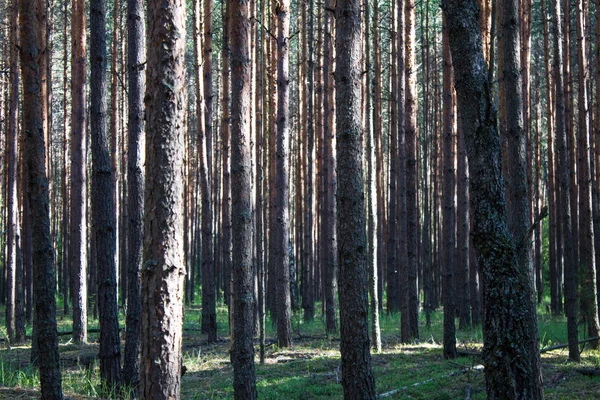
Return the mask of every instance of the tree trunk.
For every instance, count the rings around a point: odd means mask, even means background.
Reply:
[[[231,168],[232,189],[232,243],[233,255],[232,264],[233,284],[234,324],[233,328],[234,336],[231,353],[231,359],[234,369],[234,398],[239,399],[257,399],[255,378],[253,337],[254,323],[252,316],[254,307],[251,241],[252,233],[251,208],[251,160],[249,116],[250,86],[250,64],[249,31],[250,27],[248,1],[232,0],[227,4],[230,9],[230,20],[231,80],[236,83],[232,85]]]
[[[590,161],[590,139],[588,85],[587,73],[586,40],[584,21],[583,0],[578,0],[576,8],[577,20],[578,85],[578,128],[577,132],[578,142],[577,148],[578,154],[578,161],[577,165],[579,196],[579,234],[578,238],[579,254],[578,274],[581,278],[581,312],[587,327],[588,337],[598,337],[600,329],[598,319],[594,235],[592,213],[592,181]],[[598,347],[598,340],[591,343],[593,349]]]
[[[18,175],[18,138],[17,134],[18,126],[19,88],[18,54],[17,50],[18,42],[18,19],[19,13],[17,0],[11,0],[9,39],[10,44],[9,59],[10,78],[9,85],[9,104],[6,128],[5,144],[6,148],[5,159],[7,182],[6,192],[7,216],[6,262],[5,266],[6,270],[6,326],[9,339],[11,343],[16,342],[15,309],[16,302],[17,268],[18,243],[20,238],[19,213],[19,205],[17,193]]]
[[[324,209],[321,223],[323,227],[324,237],[320,239],[325,242],[322,268],[326,269],[324,275],[326,280],[323,284],[325,304],[326,327],[327,333],[334,334],[337,330],[337,322],[338,310],[337,299],[338,277],[337,240],[336,230],[337,226],[335,196],[337,185],[337,176],[335,166],[334,142],[335,132],[335,92],[334,81],[332,73],[335,59],[332,38],[335,21],[328,12],[325,17],[325,29],[323,73],[325,92],[323,99],[323,120],[324,154],[323,173],[325,181],[324,188]],[[331,1],[327,0],[326,5],[331,6]]]
[[[407,247],[408,261],[407,265],[408,283],[408,307],[409,329],[409,339],[419,338],[418,323],[419,300],[418,295],[418,224],[419,218],[418,191],[417,144],[417,124],[418,104],[416,84],[417,76],[416,51],[416,9],[415,0],[404,1],[405,13],[405,58],[406,100],[405,107],[406,117],[405,124],[406,146],[406,194],[407,200],[406,204],[407,216]]]
[[[185,81],[185,11],[183,3],[174,1],[152,1],[148,3],[147,15],[148,29],[146,111],[147,126],[146,135],[146,163],[144,209],[149,211],[144,216],[144,230],[142,282],[141,360],[141,397],[148,399],[180,399],[181,355],[184,263],[183,244],[183,120]],[[172,28],[164,30],[163,23]]]
[[[46,175],[45,126],[43,76],[45,63],[41,61],[46,55],[45,51],[46,11],[41,2],[33,0],[24,0],[19,3],[19,20],[21,71],[23,82],[23,108],[22,121],[24,166],[26,166],[27,197],[31,211],[30,215],[32,238],[35,314],[36,331],[34,337],[37,355],[42,399],[63,399],[58,347],[55,294],[56,278],[50,228],[48,182]]]
[[[73,337],[75,342],[85,343],[87,339],[87,259],[87,247],[88,243],[87,234],[87,211],[86,207],[87,189],[87,164],[85,155],[87,154],[86,103],[86,23],[85,2],[80,0],[74,0],[72,18],[72,56],[71,63],[72,67],[71,78],[72,82],[71,89],[72,108],[71,127],[71,153],[70,234],[69,255],[70,259],[71,285],[73,304]]]
[[[116,254],[116,220],[115,195],[109,151],[109,137],[107,129],[106,57],[107,53],[106,38],[106,0],[93,0],[90,4],[90,52],[91,56],[90,93],[90,122],[92,146],[92,224],[95,234],[98,293],[97,300],[101,333],[99,343],[100,374],[102,381],[110,387],[121,385],[120,344],[118,318]]]
[[[127,48],[128,103],[129,107],[128,116],[127,201],[128,228],[127,235],[127,272],[128,276],[126,328],[126,340],[124,354],[123,375],[124,383],[137,391],[140,383],[140,329],[142,301],[141,296],[141,275],[143,243],[144,168],[142,155],[145,143],[144,128],[144,109],[143,100],[145,89],[144,63],[146,59],[145,32],[145,26],[143,18],[143,0],[127,0]]]
[[[341,325],[342,380],[345,398],[375,399],[375,384],[371,366],[368,331],[368,308],[364,192],[364,183],[362,175],[361,94],[361,56],[362,50],[361,35],[360,0],[338,0],[336,6],[336,46],[337,64],[335,76],[336,84],[336,116],[338,181],[337,200],[337,236],[344,239],[338,243],[338,255],[340,262],[340,284],[339,288]]]
[[[565,297],[565,306],[567,317],[567,327],[569,347],[569,358],[574,361],[579,361],[577,326],[578,322],[577,301],[577,274],[573,248],[573,235],[570,203],[571,199],[568,189],[570,185],[571,167],[568,160],[567,137],[565,117],[565,98],[563,78],[563,70],[560,65],[563,61],[562,35],[563,35],[560,16],[560,0],[553,0],[551,4],[553,20],[552,28],[554,43],[554,76],[556,144],[558,158],[557,173],[558,171],[557,184],[559,191],[560,212],[562,216],[562,244],[564,255]]]
[[[442,137],[443,156],[443,202],[442,215],[443,225],[442,229],[443,233],[443,292],[444,314],[444,357],[451,358],[456,358],[455,309],[455,236],[456,232],[455,215],[455,193],[456,187],[454,143],[454,104],[452,91],[453,85],[452,68],[452,59],[448,35],[448,26],[444,15],[442,36],[443,56],[443,131]]]
[[[277,18],[277,43],[278,47],[277,56],[277,91],[278,95],[277,106],[277,138],[275,189],[275,203],[271,209],[274,213],[275,229],[270,243],[273,249],[273,264],[276,269],[277,287],[276,285],[277,297],[276,305],[277,313],[277,331],[278,345],[283,348],[292,346],[291,335],[291,301],[290,297],[289,252],[288,246],[289,240],[289,188],[288,184],[289,176],[289,122],[290,118],[289,103],[289,0],[284,0],[276,4],[275,11]]]
[[[479,8],[475,0],[444,0],[443,9],[446,14],[451,49],[453,57],[458,106],[466,141],[469,164],[473,225],[472,236],[483,274],[485,314],[483,331],[484,335],[483,363],[485,367],[487,395],[489,399],[543,398],[541,383],[531,365],[536,355],[530,344],[531,325],[529,319],[521,317],[530,312],[531,283],[525,270],[519,264],[517,249],[518,244],[508,232],[503,183],[500,138],[496,128],[496,120],[482,47],[479,23]]]

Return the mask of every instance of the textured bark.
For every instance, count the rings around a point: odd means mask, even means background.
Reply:
[[[507,158],[502,161],[508,163],[506,179],[506,195],[508,199],[507,215],[508,229],[516,246],[519,268],[527,278],[529,285],[525,287],[525,298],[524,319],[529,325],[529,347],[527,361],[531,369],[531,378],[536,381],[531,383],[529,396],[533,399],[543,399],[543,388],[539,350],[534,282],[531,241],[528,236],[531,223],[528,177],[527,132],[523,111],[523,84],[520,53],[521,46],[519,16],[519,2],[515,0],[501,0],[499,9],[501,16],[499,28],[500,32],[498,44],[498,59],[505,68],[499,70],[500,79],[503,83],[505,90],[505,104],[500,103],[500,107],[505,109],[505,121],[500,120],[500,127],[507,130],[500,135],[508,138]]]
[[[565,309],[567,316],[567,329],[569,348],[569,358],[574,361],[579,361],[578,339],[577,330],[578,319],[576,262],[574,257],[573,236],[570,202],[571,198],[568,190],[570,183],[571,167],[568,160],[567,137],[565,117],[565,106],[564,77],[561,65],[563,58],[562,27],[560,23],[560,0],[552,0],[551,4],[553,21],[552,26],[552,32],[554,47],[554,60],[553,64],[554,72],[555,113],[556,147],[558,160],[557,165],[557,183],[560,208],[558,212],[562,213],[562,237],[558,237],[562,244],[564,255],[565,297]]]
[[[328,333],[335,333],[337,329],[338,306],[337,302],[338,278],[337,239],[336,229],[337,225],[336,216],[336,203],[335,196],[337,185],[336,161],[334,152],[335,124],[335,91],[333,75],[334,57],[334,47],[331,39],[334,31],[335,21],[328,12],[325,17],[325,29],[323,73],[324,86],[326,90],[323,99],[323,118],[324,154],[323,173],[325,181],[323,198],[325,203],[321,223],[323,227],[325,247],[325,252],[322,256],[324,260],[325,280],[323,284],[325,303],[326,329]],[[332,6],[331,1],[327,0],[326,5]]]
[[[501,399],[543,398],[541,384],[532,365],[536,356],[530,344],[536,341],[537,335],[532,329],[529,319],[523,316],[536,311],[530,309],[532,286],[526,271],[519,263],[518,251],[519,239],[514,240],[508,230],[504,192],[500,139],[496,126],[496,120],[482,47],[479,23],[479,8],[474,0],[445,0],[442,7],[446,14],[453,60],[458,107],[466,140],[469,164],[473,224],[472,235],[482,273],[485,311],[483,328],[484,336],[483,362],[485,367],[487,399]]]
[[[146,105],[146,165],[144,203],[144,231],[142,277],[141,366],[141,380],[140,397],[147,399],[180,399],[181,354],[184,266],[183,241],[183,137],[183,131],[185,79],[185,3],[175,0],[166,2],[152,1],[148,3],[147,16],[148,36],[147,40]]]
[[[40,378],[41,395],[42,399],[63,399],[59,359],[57,331],[55,294],[56,280],[52,243],[50,234],[49,187],[46,175],[45,122],[46,116],[43,104],[45,100],[44,82],[41,78],[44,74],[45,62],[40,61],[46,56],[45,47],[46,13],[39,1],[26,0],[19,2],[19,14],[20,53],[23,94],[22,132],[23,136],[23,166],[26,173],[26,192],[30,210],[32,257],[34,283],[35,319],[34,346]]]
[[[361,100],[361,64],[362,52],[360,7],[362,3],[358,0],[338,0],[336,6],[336,94],[337,167],[338,173],[337,204],[337,218],[338,254],[340,262],[340,279],[339,286],[341,326],[342,382],[344,389],[344,398],[375,399],[375,384],[371,366],[368,331],[368,311],[365,218],[364,182],[362,169]]]
[[[576,4],[577,24],[578,84],[578,128],[577,133],[578,143],[577,147],[578,155],[577,171],[579,194],[579,234],[578,238],[579,252],[579,262],[578,267],[581,280],[581,312],[587,327],[588,337],[598,337],[600,329],[598,319],[598,309],[597,298],[594,232],[592,214],[592,178],[590,162],[590,140],[589,109],[587,69],[586,42],[586,34],[584,26],[584,19],[583,0],[578,0]],[[598,347],[598,340],[591,343],[593,349]]]
[[[442,135],[443,159],[443,181],[442,236],[444,240],[442,245],[443,251],[443,294],[444,316],[444,357],[449,358],[456,358],[455,309],[455,249],[456,227],[455,214],[456,210],[455,197],[456,185],[454,143],[454,104],[452,90],[454,86],[452,76],[453,71],[448,32],[448,27],[445,16],[443,16],[442,44],[443,48],[443,131]]]
[[[276,273],[277,284],[276,288],[277,294],[277,338],[279,347],[288,347],[292,346],[291,331],[290,273],[289,268],[290,263],[288,246],[290,225],[289,220],[289,160],[288,156],[289,148],[290,115],[289,106],[289,23],[290,14],[289,0],[284,0],[276,3],[275,11],[277,18],[277,92],[278,96],[277,107],[276,169],[275,186],[275,203],[272,208],[274,212],[275,229],[270,243],[273,248],[273,265],[277,268]]]
[[[251,206],[251,162],[249,114],[250,90],[250,52],[248,40],[250,26],[248,2],[241,0],[230,0],[227,5],[230,10],[230,35],[232,94],[231,157],[232,185],[237,190],[232,190],[232,240],[233,256],[232,261],[234,318],[234,336],[231,353],[231,359],[234,370],[233,386],[235,399],[257,399],[255,378],[253,337],[254,323],[252,316],[254,307],[251,241],[252,233]]]
[[[118,318],[116,253],[116,215],[114,183],[109,151],[109,137],[107,129],[107,82],[106,71],[107,57],[106,34],[106,0],[93,0],[90,4],[90,52],[91,56],[90,91],[90,123],[92,147],[92,224],[95,234],[98,294],[97,300],[100,326],[99,354],[100,364],[100,375],[103,382],[110,387],[119,385],[121,381],[120,345]]]
[[[71,128],[71,150],[70,235],[69,251],[73,308],[73,337],[75,341],[83,343],[87,341],[87,249],[87,212],[86,208],[87,188],[87,165],[86,161],[87,147],[86,108],[86,23],[85,2],[81,0],[73,0],[71,79],[72,83],[71,90],[72,105]]]
[[[419,338],[418,321],[419,300],[418,295],[418,227],[419,215],[418,192],[417,145],[418,128],[417,124],[418,104],[416,84],[417,76],[416,51],[416,0],[408,0],[404,2],[405,12],[405,58],[406,100],[405,107],[406,117],[405,124],[406,146],[406,191],[407,247],[408,261],[407,265],[408,285],[407,291],[408,299],[409,339]]]
[[[145,91],[145,81],[144,64],[146,60],[145,27],[143,16],[143,0],[127,0],[127,39],[128,63],[127,67],[128,81],[128,113],[127,206],[128,225],[127,236],[127,272],[128,276],[126,330],[126,340],[124,352],[123,376],[125,384],[137,390],[140,383],[140,366],[141,310],[142,306],[141,293],[141,276],[143,241],[144,167],[143,151],[145,143],[144,114],[143,96]]]
[[[10,43],[9,60],[10,77],[9,82],[9,104],[7,117],[5,142],[6,150],[5,169],[7,177],[6,184],[6,202],[7,212],[6,223],[7,227],[6,252],[6,307],[5,322],[10,343],[16,342],[15,310],[16,302],[17,271],[18,266],[17,257],[20,232],[18,209],[19,204],[17,195],[18,173],[18,139],[17,135],[18,123],[19,93],[19,78],[17,45],[18,47],[18,17],[19,13],[17,0],[12,0],[10,10],[9,43]]]
[[[212,114],[212,72],[208,70],[212,70],[212,41],[211,37],[212,27],[212,13],[209,5],[206,4],[211,1],[205,1],[203,26],[204,30],[204,57],[200,61],[198,55],[200,50],[197,37],[200,33],[195,20],[194,22],[195,36],[194,40],[196,56],[195,54],[195,63],[203,63],[202,68],[197,64],[196,69],[197,74],[196,81],[197,113],[204,111],[204,118],[198,118],[198,136],[197,141],[199,162],[199,173],[202,207],[201,227],[202,239],[202,312],[201,324],[203,332],[208,334],[208,342],[215,342],[217,338],[215,273],[213,261],[213,232],[212,225],[211,176]],[[200,87],[201,75],[203,70],[204,82]],[[210,55],[210,62],[206,57]]]
[[[372,91],[371,88],[371,70],[370,33],[371,25],[369,9],[369,3],[365,0],[364,3],[365,27],[365,50],[366,72],[365,76],[366,86],[366,102],[365,117],[367,156],[367,179],[366,183],[367,189],[367,211],[368,247],[369,289],[371,320],[371,331],[373,338],[373,346],[376,352],[381,352],[381,337],[379,325],[379,313],[377,285],[378,280],[377,247],[376,238],[377,221],[376,210],[378,205],[376,193],[376,179],[375,140],[371,118]],[[377,8],[377,1],[373,6]]]

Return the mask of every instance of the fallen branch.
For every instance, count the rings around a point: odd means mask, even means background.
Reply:
[[[558,344],[560,345],[556,345],[548,347],[543,348],[540,350],[540,354],[559,349],[566,348],[568,347],[568,344]],[[589,338],[582,340],[581,340],[577,343],[580,344],[586,343],[588,342],[600,340],[599,336],[595,337]]]

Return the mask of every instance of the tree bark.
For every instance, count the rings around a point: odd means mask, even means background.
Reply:
[[[230,0],[226,6],[231,7],[230,16],[230,36],[232,92],[231,158],[232,184],[236,189],[232,191],[232,239],[233,257],[232,261],[234,316],[234,336],[231,353],[231,359],[234,369],[234,398],[241,399],[257,399],[255,378],[253,337],[254,323],[252,316],[254,307],[251,241],[252,233],[251,206],[251,185],[249,108],[250,94],[250,52],[248,39],[250,27],[248,1]]]
[[[126,340],[124,354],[123,375],[124,383],[137,391],[140,383],[140,366],[141,310],[142,306],[141,291],[141,276],[143,241],[144,169],[143,149],[145,145],[144,128],[144,109],[143,100],[145,89],[145,83],[144,64],[146,60],[145,27],[143,16],[143,0],[127,0],[127,39],[128,63],[127,67],[128,79],[128,113],[127,206],[128,223],[127,240],[127,271],[128,277],[126,329]]]
[[[183,310],[183,280],[185,273],[183,247],[183,120],[185,81],[185,4],[180,1],[152,1],[148,3],[147,16],[148,36],[146,82],[147,82],[145,114],[148,122],[146,133],[146,166],[144,204],[145,212],[142,275],[141,368],[141,397],[148,399],[179,399],[181,378],[181,349]]]
[[[23,108],[22,121],[23,145],[23,163],[26,168],[27,198],[29,203],[32,238],[32,256],[34,283],[35,319],[35,332],[34,337],[40,377],[41,395],[44,399],[62,399],[62,384],[59,360],[55,297],[56,277],[54,265],[54,255],[50,233],[49,186],[46,174],[45,122],[46,116],[43,104],[45,100],[44,82],[41,77],[45,74],[45,62],[41,62],[46,55],[45,51],[46,11],[41,2],[33,0],[24,0],[19,3],[19,22],[21,71],[23,83]]]
[[[120,345],[118,318],[116,253],[116,216],[114,184],[109,152],[109,137],[107,129],[107,82],[106,71],[107,57],[106,34],[106,0],[93,0],[90,4],[90,52],[91,56],[90,93],[90,122],[92,146],[92,226],[95,231],[98,295],[97,300],[100,324],[100,346],[99,353],[101,378],[109,387],[121,385]]]
[[[443,49],[443,132],[442,136],[443,158],[443,201],[442,218],[443,222],[442,233],[444,239],[443,246],[443,292],[444,314],[444,357],[449,358],[456,358],[455,316],[456,312],[455,295],[455,243],[456,233],[455,214],[456,210],[455,199],[456,185],[454,143],[454,104],[452,90],[454,85],[452,75],[453,71],[448,34],[448,26],[444,14],[443,19],[442,43]]]
[[[289,178],[289,123],[290,119],[289,102],[289,0],[278,1],[275,7],[275,12],[277,16],[277,90],[278,95],[277,106],[277,138],[275,189],[275,203],[272,209],[275,213],[275,230],[270,242],[273,247],[273,264],[276,269],[277,289],[277,331],[278,345],[283,348],[292,346],[291,331],[291,312],[289,260],[289,190],[288,182]]]
[[[86,108],[86,22],[85,3],[80,0],[74,0],[72,18],[72,57],[71,62],[72,68],[71,77],[72,81],[71,92],[72,103],[71,132],[71,153],[70,236],[69,250],[73,307],[73,337],[76,342],[86,343],[87,339],[87,249],[88,242],[87,235],[87,211],[86,207],[87,189],[87,165],[86,161],[87,147]]]
[[[371,366],[368,331],[368,312],[365,217],[362,164],[361,105],[361,62],[362,50],[361,35],[360,0],[338,0],[336,6],[336,46],[337,64],[335,76],[336,84],[336,116],[338,181],[337,198],[337,216],[338,256],[340,261],[340,284],[339,288],[341,324],[342,380],[345,398],[375,399],[375,384]]]
[[[475,0],[445,0],[442,5],[447,19],[450,43],[453,58],[458,107],[466,140],[469,164],[473,224],[472,235],[483,277],[485,310],[483,331],[484,335],[483,361],[485,368],[487,397],[491,399],[543,398],[541,383],[532,367],[532,360],[536,355],[529,343],[534,342],[537,335],[531,336],[531,325],[529,319],[521,317],[530,312],[530,295],[532,288],[526,270],[520,266],[517,247],[519,243],[514,240],[508,230],[502,168],[500,139],[496,126],[496,120],[482,47],[481,34],[479,23],[479,8]]]

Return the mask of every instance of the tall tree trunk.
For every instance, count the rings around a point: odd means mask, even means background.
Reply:
[[[506,130],[500,134],[508,139],[507,153],[508,157],[502,161],[508,163],[506,178],[507,214],[508,228],[516,246],[519,268],[530,284],[525,287],[525,321],[529,324],[528,359],[532,378],[530,398],[543,399],[543,389],[539,351],[539,339],[537,331],[537,324],[535,294],[533,288],[534,282],[531,247],[529,231],[531,225],[530,206],[528,191],[527,127],[524,126],[523,107],[523,83],[521,67],[520,46],[521,47],[518,0],[501,0],[501,7],[497,10],[501,12],[500,32],[498,44],[498,55],[499,65],[503,63],[503,68],[498,70],[505,89],[505,104],[500,103],[500,107],[505,109],[505,121],[500,120],[500,127]]]
[[[324,154],[323,174],[325,179],[324,190],[324,210],[321,223],[323,227],[324,238],[319,239],[325,242],[323,257],[324,261],[322,268],[326,269],[324,275],[326,280],[323,284],[325,305],[326,327],[327,332],[333,335],[337,330],[337,321],[338,311],[337,300],[338,278],[337,239],[336,229],[337,229],[335,196],[337,185],[337,176],[335,166],[334,142],[335,132],[335,92],[334,81],[332,73],[335,59],[332,39],[335,21],[328,12],[325,16],[325,27],[323,71],[323,78],[325,90],[323,98],[323,120]],[[326,6],[332,6],[331,1],[327,0]]]
[[[416,5],[415,0],[404,1],[405,13],[405,56],[406,102],[405,107],[406,117],[405,124],[406,146],[406,163],[407,231],[407,246],[408,262],[407,266],[408,282],[408,300],[409,338],[414,339],[419,337],[418,322],[419,299],[418,294],[418,224],[419,218],[418,191],[417,144],[417,124],[418,104],[416,84],[417,76],[416,51]]]
[[[68,107],[68,98],[69,100],[68,87],[69,83],[68,76],[68,60],[69,58],[68,45],[70,38],[68,34],[68,24],[65,23],[63,29],[63,135],[63,143],[62,190],[61,195],[62,201],[61,248],[62,289],[61,292],[63,299],[63,311],[64,315],[69,314],[69,302],[71,278],[70,269],[70,257],[68,248],[70,241],[70,231],[69,183],[67,183],[67,176],[69,173],[70,158],[69,148],[71,141],[68,131],[69,122]],[[68,22],[68,11],[70,2],[65,0],[63,3],[63,19]]]
[[[562,238],[561,238],[564,255],[565,297],[565,309],[567,316],[567,328],[569,348],[569,358],[574,361],[579,361],[577,326],[578,319],[577,290],[577,274],[573,248],[573,234],[570,203],[571,199],[569,191],[571,171],[567,146],[567,137],[565,117],[565,98],[562,63],[563,59],[563,44],[561,39],[563,35],[561,23],[560,0],[551,0],[553,22],[552,27],[554,46],[554,87],[556,142],[558,161],[556,169],[558,173],[557,181],[560,209],[562,216]]]
[[[483,274],[485,314],[483,331],[484,337],[483,362],[485,367],[487,395],[489,399],[543,398],[541,383],[531,366],[536,355],[530,344],[531,325],[529,320],[521,315],[536,311],[530,309],[532,288],[527,273],[519,263],[517,248],[519,239],[514,240],[508,231],[503,184],[500,137],[496,129],[496,120],[482,47],[479,23],[479,8],[475,0],[445,0],[442,6],[446,15],[453,61],[458,107],[466,140],[469,159],[471,196],[473,223],[472,235]]]
[[[87,167],[86,90],[86,23],[85,2],[81,0],[73,0],[72,20],[71,97],[72,104],[71,127],[71,181],[70,204],[70,235],[69,251],[71,279],[71,291],[73,302],[73,337],[75,342],[85,343],[87,339],[87,265],[88,259],[87,250],[88,242],[87,209],[86,205],[87,193]]]
[[[17,193],[18,175],[18,138],[17,134],[18,126],[19,88],[18,54],[17,50],[18,42],[18,23],[19,13],[17,0],[12,0],[10,10],[9,43],[10,43],[9,60],[10,79],[9,77],[9,103],[5,138],[6,153],[5,157],[7,181],[6,193],[7,201],[7,247],[5,268],[6,272],[6,327],[10,342],[16,342],[15,310],[16,300],[18,241],[20,237],[19,214],[18,210],[19,206]]]
[[[448,34],[448,26],[444,14],[442,35],[443,57],[443,130],[442,138],[443,145],[443,196],[444,202],[442,210],[443,229],[443,292],[444,314],[444,357],[449,358],[456,358],[455,311],[455,263],[455,237],[456,231],[455,216],[456,208],[455,203],[456,177],[455,173],[454,134],[454,104],[452,90],[454,85],[452,77],[453,71]]]
[[[577,148],[578,154],[578,161],[577,165],[579,196],[579,234],[578,238],[579,252],[579,275],[581,279],[581,312],[587,327],[588,337],[597,337],[600,332],[598,316],[594,236],[592,213],[592,179],[590,161],[590,139],[588,85],[587,73],[586,38],[584,23],[583,0],[578,0],[576,8],[577,20],[578,85],[578,128],[577,132],[578,142]],[[598,348],[598,341],[593,341],[592,348]]]
[[[90,4],[90,45],[91,63],[90,86],[90,122],[92,146],[92,224],[95,234],[98,293],[98,305],[100,328],[99,352],[100,366],[100,375],[103,382],[110,387],[121,385],[120,347],[117,295],[116,243],[116,216],[114,182],[112,175],[109,151],[109,137],[107,129],[107,120],[106,65],[107,61],[106,30],[106,0],[93,0]]]
[[[341,325],[342,380],[345,398],[375,399],[375,384],[371,366],[368,331],[368,305],[364,198],[362,170],[361,99],[360,84],[362,72],[361,59],[362,48],[361,35],[360,0],[338,0],[336,6],[336,46],[337,64],[335,76],[336,84],[336,117],[338,186],[337,197],[337,235],[340,239],[338,247],[338,259],[344,261],[340,263],[340,284],[339,288]]]
[[[43,104],[45,100],[44,83],[42,77],[45,73],[45,62],[41,62],[46,55],[45,48],[46,14],[45,3],[33,0],[24,0],[19,3],[19,21],[21,72],[23,81],[23,112],[22,116],[23,150],[23,161],[26,168],[27,196],[31,212],[30,216],[32,237],[32,255],[34,282],[35,317],[36,331],[33,338],[37,353],[42,399],[63,399],[62,386],[59,360],[55,295],[56,279],[52,243],[50,234],[49,187],[46,173],[45,122],[46,116]]]
[[[211,191],[211,162],[212,140],[212,13],[212,0],[204,0],[204,21],[203,25],[204,31],[203,67],[202,68],[204,80],[203,107],[197,107],[198,115],[204,110],[204,119],[199,118],[197,145],[200,162],[200,185],[202,201],[202,319],[202,331],[208,334],[208,342],[215,342],[217,338],[215,274],[213,260],[213,241]],[[201,81],[201,76],[197,75],[197,81]],[[200,89],[197,83],[197,91]]]
[[[370,25],[369,1],[365,0],[364,3],[365,27],[365,50],[366,72],[365,76],[366,86],[366,104],[365,115],[366,141],[367,153],[366,157],[367,169],[367,180],[366,184],[367,200],[367,206],[368,255],[367,259],[369,271],[369,290],[371,319],[371,331],[373,338],[373,344],[376,352],[381,352],[381,338],[379,324],[379,314],[377,284],[378,280],[377,275],[377,249],[376,236],[377,222],[375,210],[377,209],[376,182],[375,178],[376,170],[374,134],[371,122],[371,103],[372,105],[371,76]],[[376,2],[373,7],[378,7]],[[329,186],[329,182],[326,182],[326,186]]]
[[[255,378],[253,336],[254,330],[253,311],[254,307],[251,241],[252,233],[251,208],[251,160],[249,116],[250,86],[250,64],[249,31],[250,27],[248,1],[231,0],[227,5],[230,10],[230,24],[231,78],[236,84],[232,84],[231,167],[232,190],[232,242],[233,256],[232,263],[234,314],[233,339],[231,354],[231,359],[234,369],[233,387],[235,399],[257,399]]]
[[[559,237],[557,229],[557,221],[559,216],[558,197],[558,192],[555,175],[554,132],[554,115],[553,104],[555,100],[554,91],[554,82],[552,82],[552,74],[550,62],[550,44],[548,22],[549,17],[546,5],[545,0],[540,0],[541,10],[541,17],[543,25],[544,47],[544,58],[547,98],[546,118],[547,122],[547,147],[548,200],[549,212],[548,241],[550,292],[551,310],[554,315],[560,315],[562,300],[559,295],[559,285],[558,283],[561,278],[558,276],[559,264],[557,253],[560,246]]]
[[[149,399],[179,399],[181,378],[181,349],[183,310],[183,278],[185,274],[183,247],[183,132],[185,77],[185,14],[184,3],[175,1],[150,1],[147,11],[148,35],[146,108],[145,113],[147,119],[144,209],[149,211],[144,216],[144,230],[142,284],[141,361],[141,397]],[[156,347],[157,339],[162,344]]]
[[[275,12],[277,16],[277,43],[278,47],[277,56],[277,86],[278,90],[277,111],[277,140],[275,189],[275,203],[272,208],[274,212],[275,229],[270,242],[273,249],[273,264],[276,269],[277,289],[277,331],[278,345],[283,348],[292,346],[291,333],[291,301],[290,297],[289,252],[288,246],[289,240],[289,188],[288,184],[289,176],[289,122],[290,118],[289,105],[289,0],[284,0],[276,3]]]
[[[144,128],[144,109],[143,100],[145,89],[145,83],[144,64],[146,60],[145,27],[143,16],[143,0],[127,0],[127,41],[128,63],[127,67],[128,87],[128,129],[127,188],[127,211],[128,219],[127,242],[127,272],[128,276],[126,328],[126,340],[124,354],[123,375],[124,383],[137,391],[140,383],[140,368],[141,310],[142,306],[141,291],[141,276],[143,241],[143,234],[144,179],[143,150],[145,145]]]

